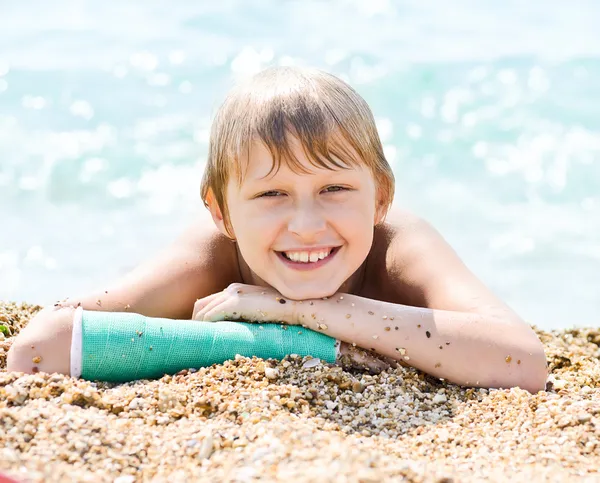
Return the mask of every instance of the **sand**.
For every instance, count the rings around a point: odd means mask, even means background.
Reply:
[[[60,375],[5,373],[5,357],[13,338],[40,307],[24,304],[0,303],[0,324],[8,326],[9,336],[0,341],[0,449],[0,471],[23,481],[157,482],[202,481],[299,481],[365,482],[388,481],[431,482],[468,481],[600,481],[600,330],[591,328],[545,332],[534,328],[544,343],[551,370],[547,390],[533,395],[521,389],[466,389],[437,380],[412,368],[400,367],[374,375],[296,357],[281,361],[241,358],[204,369],[184,371],[177,375],[125,384],[93,383]]]

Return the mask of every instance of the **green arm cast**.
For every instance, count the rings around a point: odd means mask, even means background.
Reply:
[[[118,382],[159,378],[166,374],[174,374],[183,369],[205,367],[234,358],[236,354],[249,357],[281,359],[290,354],[309,355],[331,363],[336,361],[339,342],[324,334],[296,326],[283,326],[279,324],[256,324],[236,322],[208,322],[152,318],[133,313],[86,311],[79,307],[75,313],[71,351],[71,375],[85,379]]]

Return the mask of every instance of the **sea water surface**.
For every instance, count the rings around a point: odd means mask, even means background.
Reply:
[[[210,120],[227,91],[236,80],[270,65],[310,65],[330,71],[348,81],[371,104],[397,183],[396,205],[410,208],[434,224],[467,264],[495,292],[532,323],[546,329],[580,325],[598,325],[600,311],[600,3],[596,1],[399,1],[377,0],[297,1],[223,0],[218,2],[154,1],[33,0],[26,2],[0,2],[0,299],[44,303],[99,287],[124,273],[174,239],[202,208],[198,187],[206,157]]]

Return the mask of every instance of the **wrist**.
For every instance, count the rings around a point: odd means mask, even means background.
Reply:
[[[334,296],[314,299],[309,299],[297,301],[293,301],[293,313],[294,323],[310,329],[324,333],[331,336],[330,330],[340,316],[338,313],[339,306],[332,304],[335,296],[339,298],[340,293]]]
[[[296,325],[300,323],[299,320],[298,304],[300,302],[289,299],[278,293],[276,293],[273,299],[273,295],[269,295],[268,307],[272,310],[266,310],[264,315],[268,314],[267,319],[273,321],[279,322],[291,325]]]

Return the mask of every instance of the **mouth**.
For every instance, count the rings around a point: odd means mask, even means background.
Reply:
[[[279,258],[289,267],[299,270],[309,270],[318,268],[331,261],[337,253],[341,247],[340,246],[331,248],[309,252],[307,251],[284,252],[280,251],[276,252]]]

